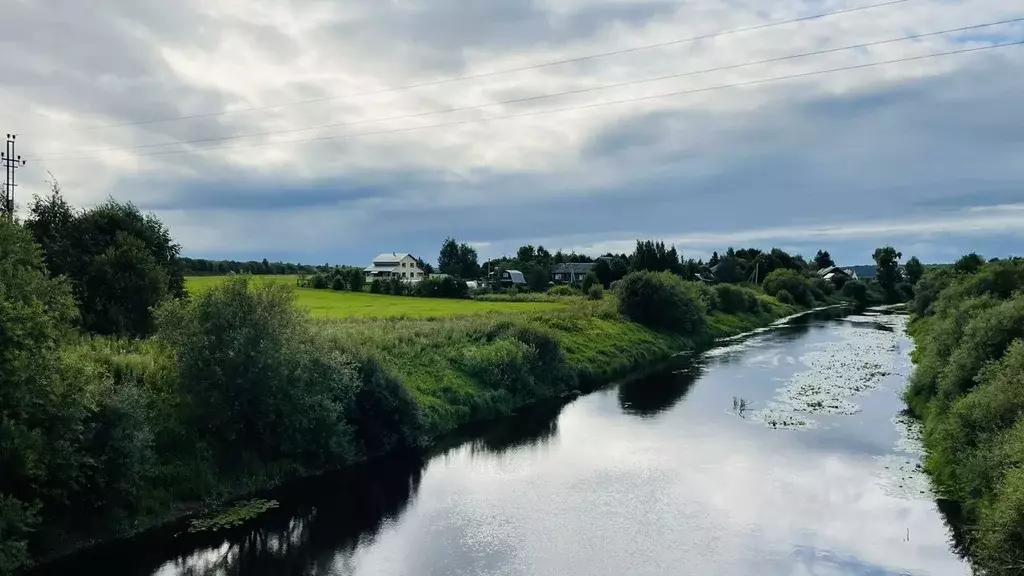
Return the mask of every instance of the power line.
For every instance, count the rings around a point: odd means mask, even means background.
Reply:
[[[150,149],[168,146],[213,143],[248,138],[271,136],[351,126],[363,124],[401,120],[480,109],[489,107],[521,103],[564,96],[573,95],[716,72],[779,62],[796,59],[919,39],[1001,25],[1024,22],[1024,16],[1011,19],[961,27],[851,45],[771,58],[748,62],[702,69],[644,79],[590,87],[555,93],[530,96],[495,102],[387,117],[374,118],[306,127],[170,142],[58,152],[41,156],[45,159],[96,153]]]
[[[827,12],[785,20],[739,28],[641,46],[518,67],[410,84],[397,87],[269,105],[214,112],[203,113],[71,129],[74,132],[137,126],[176,121],[224,116],[234,114],[310,104],[395,92],[483,78],[580,62],[704,40],[841,15],[901,4],[911,0],[888,0],[879,3]]]
[[[526,112],[488,118],[474,119],[437,124],[376,131],[315,137],[295,140],[264,142],[231,146],[180,150],[160,151],[135,155],[135,157],[144,157],[228,150],[275,145],[303,143],[368,136],[390,134],[497,121],[610,106],[706,92],[764,84],[774,82],[815,76],[907,62],[1023,45],[1024,41],[1009,42],[909,57],[905,57],[889,60],[786,75],[736,83],[724,84],[708,87],[574,106],[554,109]],[[57,161],[70,160],[93,159],[95,156],[75,156],[77,157],[56,158]]]

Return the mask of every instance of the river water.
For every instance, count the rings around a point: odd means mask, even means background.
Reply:
[[[254,525],[224,536],[173,536],[169,530],[97,549],[50,567],[51,573],[157,576],[270,575],[537,575],[738,575],[969,575],[968,567],[951,549],[949,530],[919,466],[920,450],[913,425],[899,416],[911,345],[903,333],[905,317],[870,312],[838,318],[836,313],[804,318],[722,346],[696,358],[681,357],[660,373],[562,403],[541,405],[486,427],[475,436],[439,449],[429,458],[404,458],[303,482],[270,495],[281,504]]]

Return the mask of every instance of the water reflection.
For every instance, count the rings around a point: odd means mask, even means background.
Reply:
[[[667,373],[657,373],[629,381],[619,386],[617,392],[619,404],[625,413],[644,418],[653,417],[673,407],[684,398],[693,385],[703,373],[704,367],[702,363],[696,361]]]
[[[511,450],[546,444],[558,433],[558,416],[565,405],[565,401],[549,401],[525,408],[515,415],[489,424],[488,429],[480,436],[470,441],[470,451],[475,454],[492,454],[499,455]]]

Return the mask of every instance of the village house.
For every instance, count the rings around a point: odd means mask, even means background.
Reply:
[[[499,284],[504,287],[519,286],[525,286],[526,282],[524,274],[520,271],[516,270],[503,270],[498,280]]]
[[[858,278],[857,274],[853,271],[849,269],[843,269],[836,266],[831,266],[817,270],[817,275],[827,281],[835,283],[837,281],[844,280],[854,280]]]
[[[595,263],[563,263],[556,266],[551,273],[551,281],[557,284],[581,284],[589,271],[594,267]]]
[[[372,279],[397,277],[406,282],[419,282],[428,275],[419,267],[419,261],[412,254],[392,252],[379,254],[373,259],[372,264],[364,269],[366,281],[371,283]]]

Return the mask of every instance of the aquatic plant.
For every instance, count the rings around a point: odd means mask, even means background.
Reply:
[[[238,526],[257,517],[265,512],[278,506],[278,502],[274,500],[256,499],[250,499],[239,503],[210,515],[190,520],[189,532],[205,532],[221,530]]]

